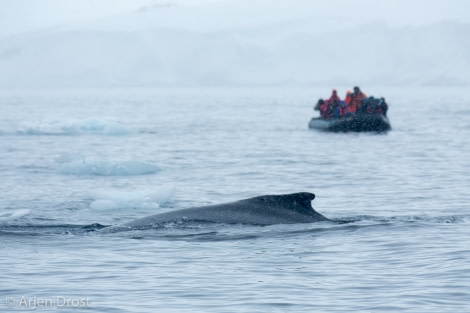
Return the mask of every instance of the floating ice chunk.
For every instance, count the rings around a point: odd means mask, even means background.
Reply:
[[[60,119],[39,121],[30,123],[25,123],[17,129],[16,133],[22,135],[57,135],[72,136],[90,134],[113,136],[127,135],[131,132],[121,123],[112,119],[106,118],[94,118],[78,119],[62,118]]]
[[[95,159],[81,158],[83,159],[76,159],[65,162],[59,166],[59,172],[63,174],[72,175],[83,175],[106,176],[126,176],[145,175],[157,173],[160,169],[158,166],[150,163],[130,160],[117,160]]]

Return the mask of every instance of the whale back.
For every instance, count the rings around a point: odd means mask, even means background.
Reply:
[[[226,223],[240,223],[264,225],[290,223],[304,223],[322,221],[327,221],[328,219],[314,210],[311,205],[311,201],[316,197],[313,193],[303,192],[298,193],[281,195],[265,195],[223,204],[211,205],[200,207],[195,207],[162,213],[146,217],[126,223],[125,226],[134,227],[141,227],[147,225],[169,222],[177,220],[191,220]]]

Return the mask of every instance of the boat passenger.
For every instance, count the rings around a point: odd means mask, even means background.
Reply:
[[[386,117],[387,115],[388,105],[383,97],[381,98],[380,98],[379,102],[379,106],[381,110],[381,113]]]
[[[320,112],[320,116],[323,118],[330,118],[327,116],[331,115],[329,113],[329,105],[328,101],[324,101],[323,99],[319,99],[317,103],[314,108],[314,110],[319,110]]]
[[[351,96],[351,100],[347,107],[347,109],[348,113],[353,114],[357,111],[361,104],[363,99],[366,97],[364,93],[363,94],[359,87],[355,86],[353,90],[354,90],[353,94]]]
[[[345,99],[343,100],[345,101],[340,101],[339,112],[339,116],[342,117],[348,116],[352,114],[348,112],[348,105],[350,104],[351,100],[352,92],[349,90],[347,90]]]
[[[372,97],[367,98],[363,99],[366,100],[367,99],[367,103],[366,112],[371,114],[372,113],[380,113],[379,107],[378,104],[378,100],[371,96]]]
[[[342,102],[340,98],[337,94],[337,90],[333,88],[332,93],[332,94],[328,100],[329,106],[329,112],[331,113],[332,117],[338,118],[342,116],[343,116],[343,106]]]
[[[343,110],[341,101],[337,99],[336,99],[332,101],[334,102],[330,102],[330,109],[334,118],[338,118],[342,116],[342,114]]]
[[[332,90],[332,95],[330,97],[328,101],[331,103],[334,103],[332,102],[337,101],[339,103],[341,101],[339,96],[337,94],[337,90],[335,89]]]
[[[324,101],[320,109],[321,117],[325,118],[326,119],[331,119],[333,116],[333,103],[329,103],[329,101]]]
[[[349,105],[350,101],[351,103],[351,98],[352,94],[351,90],[347,90],[345,99],[344,101],[346,105]]]
[[[333,117],[339,117],[339,113],[337,108],[339,105],[340,101],[336,100],[330,101],[330,99],[327,100],[319,99],[316,105],[315,104],[314,110],[316,110],[320,111],[320,114],[321,118],[327,119],[331,119]]]
[[[366,113],[368,109],[369,105],[369,98],[364,98],[358,108],[356,112],[359,113]]]
[[[314,110],[319,111],[320,111],[321,104],[323,104],[323,99],[319,99],[314,108]]]

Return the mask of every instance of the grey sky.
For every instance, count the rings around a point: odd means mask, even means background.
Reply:
[[[118,15],[133,11],[141,7],[159,3],[163,4],[172,3],[180,5],[189,6],[209,4],[219,0],[176,0],[166,1],[144,0],[0,0],[0,36],[6,35],[48,27],[66,23],[72,21],[109,16]]]
[[[417,25],[449,20],[470,23],[470,1],[464,0],[317,0],[211,0],[42,0],[0,0],[0,36],[10,35],[21,32],[53,26],[79,20],[124,14],[152,4],[174,4],[184,7],[192,6],[193,9],[207,11],[213,22],[205,21],[208,27],[216,28],[218,25],[232,23],[236,26],[241,26],[244,22],[251,23],[259,19],[260,23],[280,20],[316,16],[329,17],[333,19],[382,20],[393,26],[410,24]],[[212,8],[214,13],[210,14]]]

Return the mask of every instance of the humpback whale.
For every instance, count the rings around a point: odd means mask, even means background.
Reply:
[[[314,210],[311,205],[311,201],[316,197],[313,193],[303,192],[290,194],[280,195],[265,195],[223,204],[211,205],[177,210],[153,215],[135,220],[122,225],[133,228],[142,228],[165,223],[179,221],[199,221],[234,224],[247,224],[262,225],[283,224],[306,223],[324,221],[328,221],[328,219]]]

